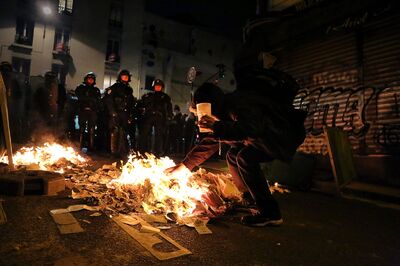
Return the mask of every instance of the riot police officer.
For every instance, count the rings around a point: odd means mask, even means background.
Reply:
[[[47,126],[57,134],[59,129],[59,119],[61,116],[62,111],[66,96],[66,92],[64,87],[59,85],[57,75],[53,71],[49,71],[45,73],[44,80],[44,84],[35,91],[34,96],[35,109],[38,113],[42,121],[46,123]]]
[[[78,110],[80,141],[80,148],[86,147],[84,139],[86,129],[88,133],[88,138],[87,147],[88,151],[94,151],[95,132],[95,128],[97,124],[97,115],[99,110],[99,106],[101,95],[99,88],[95,87],[96,81],[96,76],[94,72],[90,72],[85,75],[83,83],[76,88],[75,93],[78,99]]]
[[[164,81],[157,79],[153,81],[152,87],[154,91],[143,95],[140,102],[140,107],[142,110],[142,116],[139,127],[139,149],[142,153],[150,151],[150,138],[153,126],[154,128],[154,147],[153,152],[159,156],[164,154],[164,142],[167,136],[165,134],[167,127],[167,123],[172,117],[172,107],[171,98],[167,94],[163,92],[164,88]]]
[[[116,82],[111,87],[107,88],[104,98],[104,103],[106,107],[108,115],[108,122],[110,133],[110,150],[113,156],[122,157],[127,155],[129,150],[127,136],[129,129],[134,122],[134,108],[136,99],[133,95],[133,90],[128,83],[131,81],[131,75],[129,71],[124,69],[119,74]]]

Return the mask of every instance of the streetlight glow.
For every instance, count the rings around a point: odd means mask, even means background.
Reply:
[[[44,6],[42,9],[43,13],[47,16],[51,14],[52,12],[51,8],[47,6]]]

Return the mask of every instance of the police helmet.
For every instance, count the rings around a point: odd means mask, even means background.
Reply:
[[[129,77],[128,82],[132,81],[131,80],[131,74],[129,70],[125,69],[124,69],[120,71],[118,75],[117,81],[121,82],[122,80],[121,81],[121,76],[126,75]]]
[[[89,77],[90,78],[94,79],[94,85],[96,82],[96,75],[95,73],[91,71],[92,72],[89,72],[85,75],[84,80],[85,83]]]
[[[155,88],[157,86],[161,86],[161,90],[163,90],[165,86],[164,82],[160,79],[155,79],[152,84],[152,87],[154,91],[156,91]]]

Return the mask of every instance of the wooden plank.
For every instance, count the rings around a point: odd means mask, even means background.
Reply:
[[[2,205],[2,201],[0,198],[0,225],[3,224],[5,224],[7,221],[6,213],[5,212]]]
[[[347,136],[347,133],[340,129],[335,127],[324,127],[324,134],[327,142],[328,152],[337,188],[340,193],[342,187],[349,183],[352,179],[353,180],[357,178],[357,174],[354,165],[353,156],[351,146]]]
[[[6,89],[1,72],[0,74],[0,104],[2,119],[3,128],[8,157],[9,165],[10,170],[14,170],[14,167],[12,155],[12,144],[10,130],[9,123],[9,119],[7,101]]]
[[[151,233],[141,232],[137,229],[133,227],[122,222],[122,217],[118,216],[112,218],[114,222],[116,222],[120,227],[158,259],[161,260],[166,260],[186,255],[193,254],[189,250],[183,247],[165,234],[161,232],[157,233]],[[157,244],[163,243],[163,239],[168,242],[177,248],[177,250],[169,252],[164,252],[159,250],[154,247]],[[146,222],[138,216],[135,216],[135,219],[139,220],[140,224],[143,226],[152,226]]]

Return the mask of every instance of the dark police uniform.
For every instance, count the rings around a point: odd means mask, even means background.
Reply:
[[[129,150],[127,136],[129,128],[134,122],[134,108],[136,99],[133,95],[133,90],[128,83],[125,83],[118,81],[107,89],[104,98],[104,103],[106,107],[108,115],[108,122],[110,133],[110,150],[113,155],[122,156],[126,156]]]
[[[162,155],[164,151],[164,142],[166,137],[165,133],[167,129],[167,121],[172,118],[172,107],[171,98],[165,93],[161,91],[155,91],[143,95],[141,100],[138,105],[142,112],[142,116],[140,120],[139,129],[140,140],[139,141],[139,148],[140,152],[150,152],[151,150],[150,146],[151,134],[152,128],[154,127],[155,136],[154,147],[153,152],[157,155]]]
[[[60,129],[60,120],[66,98],[66,92],[64,87],[58,84],[58,80],[56,74],[50,71],[45,74],[43,86],[39,87],[35,92],[33,96],[34,98],[34,108],[38,113],[41,121],[45,122],[45,123],[53,133],[57,135],[61,134]],[[64,132],[61,133],[64,135]]]
[[[75,93],[78,99],[78,108],[79,112],[78,114],[79,118],[80,136],[80,147],[83,148],[84,146],[84,134],[87,127],[88,133],[88,144],[87,146],[89,150],[93,150],[94,146],[95,134],[95,128],[97,124],[97,114],[98,114],[101,95],[99,88],[94,86],[83,83],[76,88]]]

